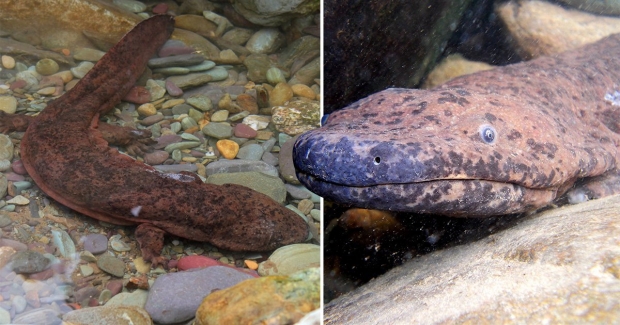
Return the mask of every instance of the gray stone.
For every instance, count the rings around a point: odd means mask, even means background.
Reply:
[[[305,199],[309,199],[311,198],[311,194],[309,190],[308,190],[303,186],[299,185],[285,184],[285,185],[287,192],[292,198],[300,200]]]
[[[230,138],[233,134],[233,130],[231,126],[227,124],[221,123],[216,123],[212,122],[203,127],[202,132],[206,135],[219,139],[225,139]]]
[[[245,160],[259,161],[264,153],[263,150],[262,146],[258,144],[248,144],[248,145],[241,147],[237,155],[237,158]]]
[[[269,152],[264,152],[261,158],[261,160],[272,166],[277,166],[279,163],[279,159],[271,153]]]
[[[85,61],[80,63],[75,67],[70,69],[71,73],[72,72],[73,76],[79,79],[83,78],[94,66],[95,65],[91,62]]]
[[[278,29],[274,28],[263,28],[255,33],[247,42],[246,47],[251,53],[264,54],[270,54],[275,52],[284,43],[285,37]]]
[[[236,11],[253,23],[263,26],[278,26],[289,21],[294,17],[305,16],[319,12],[320,1],[312,0],[298,0],[276,1],[248,0],[235,0],[232,3]]]
[[[149,291],[148,298],[145,307],[146,310],[152,318],[154,322],[164,324],[171,324],[186,321],[193,318],[203,298],[212,292],[230,287],[244,280],[254,278],[250,275],[227,266],[212,266],[205,268],[197,269],[181,272],[165,274],[158,277]]]
[[[117,277],[122,277],[125,273],[125,263],[119,259],[115,257],[107,255],[103,255],[98,258],[97,265],[100,269],[104,271]]]
[[[192,106],[204,112],[211,110],[213,107],[212,101],[211,100],[208,96],[199,94],[201,95],[195,95],[190,97],[186,99],[186,102]]]
[[[11,258],[11,263],[10,261],[11,269],[16,273],[24,273],[28,274],[41,272],[46,269],[50,266],[50,260],[40,253],[35,251],[28,250],[24,251],[20,251],[14,254]]]
[[[197,54],[182,54],[184,55],[179,55],[160,58],[154,58],[149,60],[148,63],[149,67],[156,69],[158,68],[177,67],[182,67],[196,65],[202,63],[205,59],[203,55]]]
[[[4,134],[0,134],[0,160],[11,160],[13,157],[14,150],[14,146],[8,135]]]
[[[300,184],[295,172],[295,168],[293,162],[293,156],[292,152],[293,150],[293,146],[295,142],[299,136],[295,137],[287,141],[282,145],[279,157],[279,161],[280,173],[285,180],[289,183],[296,184]]]
[[[73,58],[76,60],[85,61],[97,62],[104,54],[105,56],[105,52],[99,50],[88,48],[77,48],[73,54]]]
[[[261,161],[235,160],[219,160],[208,164],[206,167],[206,175],[212,175],[222,173],[231,173],[242,172],[255,171],[263,173],[270,176],[276,177],[278,176],[278,172],[276,168]]]
[[[222,67],[216,67],[212,69],[205,72],[204,73],[211,76],[212,78],[211,82],[212,81],[219,81],[227,79],[229,75],[228,70]]]
[[[194,164],[175,164],[171,165],[158,165],[152,166],[156,169],[162,172],[167,173],[175,173],[183,171],[194,172],[198,171],[197,170],[197,166]]]
[[[69,324],[82,324],[97,325],[120,324],[146,325],[153,324],[149,315],[143,308],[133,306],[98,306],[98,307],[78,309],[79,310],[73,310],[63,315],[63,322]]]
[[[620,305],[620,253],[618,242],[620,235],[620,196],[616,195],[575,205],[563,207],[528,216],[512,227],[475,242],[445,249],[414,259],[394,269],[352,292],[334,300],[325,307],[326,323],[335,324],[410,324],[414,323],[435,324],[487,323],[538,324],[616,323],[619,319],[616,306]]]
[[[215,62],[206,60],[206,61],[203,62],[197,65],[189,66],[186,68],[191,72],[193,72],[204,71],[212,69],[216,65]]]
[[[167,80],[171,82],[176,86],[182,89],[198,86],[209,82],[213,80],[212,76],[206,73],[190,73],[190,74],[179,76],[170,76]]]
[[[172,109],[173,114],[175,115],[188,114],[191,107],[190,105],[184,103],[174,106]]]
[[[179,150],[188,149],[194,148],[200,146],[201,142],[191,141],[184,141],[182,142],[174,143],[167,145],[164,149],[165,151],[170,153],[175,150]]]
[[[166,68],[161,68],[153,70],[153,73],[157,73],[169,76],[172,75],[185,75],[189,73],[190,69],[182,67],[168,67]]]
[[[268,176],[268,175],[258,172],[240,172],[238,173],[215,174],[208,177],[206,182],[212,184],[220,185],[225,184],[236,184],[245,186],[269,196],[279,203],[283,203],[286,198],[286,190],[282,181],[279,177]]]

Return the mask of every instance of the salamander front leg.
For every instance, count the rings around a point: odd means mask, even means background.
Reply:
[[[143,259],[151,262],[153,267],[156,267],[165,262],[165,258],[160,255],[163,248],[165,231],[150,224],[143,223],[143,224],[138,225],[135,231],[135,236],[140,246]]]
[[[31,122],[35,120],[36,117],[19,114],[8,114],[3,111],[0,111],[0,132],[6,134],[15,131],[22,132],[26,130]]]
[[[106,141],[111,144],[125,147],[128,153],[135,156],[142,156],[147,152],[151,152],[153,148],[149,147],[157,142],[151,139],[151,132],[148,130],[139,130],[128,127],[123,127],[104,123],[100,123],[97,128],[98,130]]]

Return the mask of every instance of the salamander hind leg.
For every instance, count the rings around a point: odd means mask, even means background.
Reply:
[[[150,152],[153,150],[150,146],[156,143],[151,137],[151,132],[148,130],[139,130],[128,127],[123,127],[99,122],[98,129],[102,136],[109,144],[121,146],[125,147],[128,153],[135,156],[143,156],[146,152]]]
[[[571,189],[566,194],[569,203],[574,204],[584,202],[588,200],[600,198],[616,194],[620,194],[620,169],[616,169],[599,176],[590,178],[584,179],[579,182]]]
[[[152,263],[152,267],[165,263],[165,258],[160,255],[164,244],[164,236],[165,232],[161,229],[149,224],[144,223],[139,225],[138,225],[135,231],[135,236],[140,246],[143,259]]]

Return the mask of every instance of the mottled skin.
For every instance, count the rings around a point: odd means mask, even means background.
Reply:
[[[3,131],[10,131],[28,125],[21,143],[21,157],[28,173],[42,190],[57,201],[88,216],[114,224],[125,225],[137,225],[136,234],[144,258],[157,264],[162,262],[161,252],[164,233],[199,241],[205,241],[224,249],[239,251],[267,251],[280,246],[305,240],[308,234],[308,227],[305,221],[295,213],[262,194],[242,186],[205,184],[195,175],[189,173],[175,174],[164,174],[109,147],[103,136],[118,143],[132,145],[136,148],[143,148],[140,142],[146,134],[133,130],[99,123],[99,116],[111,110],[135,83],[145,68],[147,61],[168,38],[175,22],[171,16],[162,15],[153,17],[140,23],[112,48],[74,88],[49,104],[37,118],[31,119],[21,116],[3,116],[1,122]]]
[[[372,95],[332,114],[322,128],[303,134],[294,146],[294,160],[299,180],[316,193],[336,202],[377,209],[433,213],[452,216],[488,216],[530,211],[549,204],[576,184],[581,185],[571,193],[573,198],[581,196],[594,198],[620,192],[618,171],[620,138],[620,108],[603,98],[620,88],[620,33],[572,52],[513,65],[458,78],[432,90],[389,89]],[[486,125],[495,129],[494,141],[485,141],[479,130],[490,130]]]

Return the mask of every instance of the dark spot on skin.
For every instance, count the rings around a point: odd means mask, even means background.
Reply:
[[[394,120],[386,122],[385,124],[388,125],[393,125],[400,124],[402,121],[402,119],[394,119]]]
[[[436,116],[430,115],[426,116],[424,116],[425,119],[432,122],[435,122],[436,125],[440,125],[441,124],[439,119]]]
[[[456,90],[457,94],[459,94],[461,96],[467,96],[471,95],[470,93],[465,90],[461,89],[457,89],[459,90]]]
[[[463,107],[467,104],[469,104],[469,100],[468,102],[465,98],[462,97],[458,99],[457,103],[462,107]]]
[[[377,117],[378,115],[378,113],[366,113],[361,115],[363,116],[362,117],[367,119]]]
[[[383,125],[383,122],[381,121],[373,121],[372,123],[376,125]]]
[[[390,117],[401,116],[404,114],[404,111],[394,111],[389,114]]]
[[[498,107],[502,105],[498,102],[494,101],[490,101],[489,104],[493,106],[498,106]]]
[[[417,115],[421,113],[427,108],[428,104],[425,100],[417,105],[419,107],[418,109],[414,109],[412,112],[413,115]]]
[[[443,92],[440,94],[446,97],[441,97],[437,99],[438,104],[443,104],[447,102],[456,103],[458,103],[458,97],[448,92]]]
[[[416,98],[415,96],[407,95],[409,96],[405,96],[403,99],[403,103],[404,103],[415,100]]]
[[[380,98],[377,102],[378,105],[380,105],[384,102],[385,98]]]
[[[452,116],[452,112],[448,110],[444,110],[444,116]]]
[[[485,116],[485,117],[488,121],[493,122],[497,120],[496,116],[494,116],[494,115],[490,113],[486,113]]]
[[[512,129],[508,135],[507,134],[507,138],[510,140],[513,140],[522,138],[522,137],[521,133],[514,129]]]

